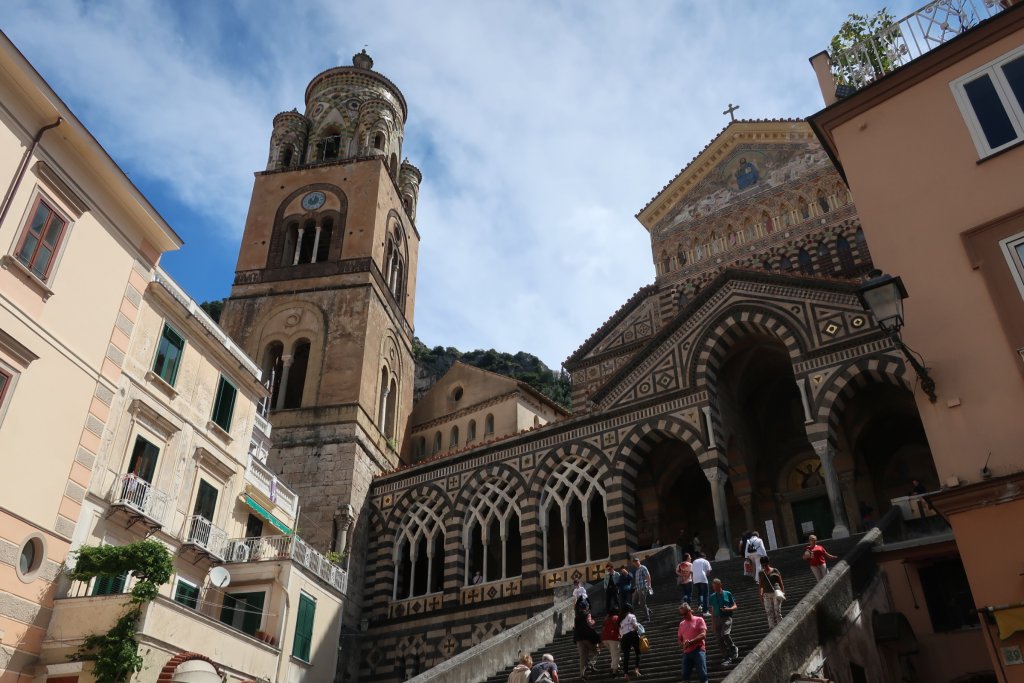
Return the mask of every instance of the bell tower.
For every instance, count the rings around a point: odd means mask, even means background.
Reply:
[[[352,66],[334,67],[315,76],[305,90],[305,112],[287,111],[274,117],[266,170],[257,171],[231,293],[222,313],[221,325],[262,368],[264,381],[272,387],[268,416],[274,430],[269,464],[301,497],[300,535],[319,550],[359,554],[361,511],[373,475],[396,466],[413,398],[412,328],[419,235],[414,218],[422,174],[406,161],[400,163],[407,106],[400,89],[379,72],[365,50],[354,56]],[[350,592],[362,584],[362,562],[350,562]]]

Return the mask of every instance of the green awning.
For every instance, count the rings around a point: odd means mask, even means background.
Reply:
[[[286,524],[282,522],[267,510],[248,494],[245,494],[244,498],[247,505],[255,511],[260,516],[285,534],[292,534],[291,530]]]

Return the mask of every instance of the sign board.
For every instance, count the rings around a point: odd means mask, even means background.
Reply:
[[[1000,647],[1004,664],[1008,666],[1013,665],[1024,665],[1024,658],[1020,646]]]
[[[806,521],[801,523],[801,530],[805,535],[815,532],[813,521]]]

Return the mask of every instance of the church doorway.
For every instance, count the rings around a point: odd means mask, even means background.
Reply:
[[[685,530],[688,541],[696,532],[701,540],[706,554],[716,546],[716,527],[710,485],[701,468],[695,453],[689,445],[679,440],[668,439],[653,446],[645,456],[637,474],[635,491],[637,527],[637,550],[675,542],[681,530]]]
[[[828,529],[819,535],[831,536],[831,515],[821,511],[828,508],[828,501],[819,462],[807,438],[803,405],[793,372],[789,354],[782,342],[774,336],[752,332],[737,340],[723,360],[718,376],[717,389],[723,431],[729,445],[730,480],[745,509],[747,524],[777,545],[796,544],[804,535],[799,530],[811,524],[815,530]]]

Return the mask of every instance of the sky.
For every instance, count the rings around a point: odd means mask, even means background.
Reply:
[[[655,279],[648,236],[634,215],[727,125],[726,105],[738,104],[738,118],[806,117],[824,106],[808,58],[824,49],[849,12],[874,13],[882,0],[715,0],[517,0],[503,3],[477,0],[314,0],[279,2],[268,0],[4,0],[0,26],[186,242],[181,250],[164,256],[163,267],[200,302],[228,296],[255,172],[266,167],[273,116],[303,105],[304,88],[319,71],[348,64],[364,45],[379,71],[400,87],[409,105],[403,155],[424,172],[416,223],[421,236],[414,324],[417,335],[427,345],[531,352],[555,369],[639,288]],[[902,17],[924,2],[888,2],[891,14]]]

